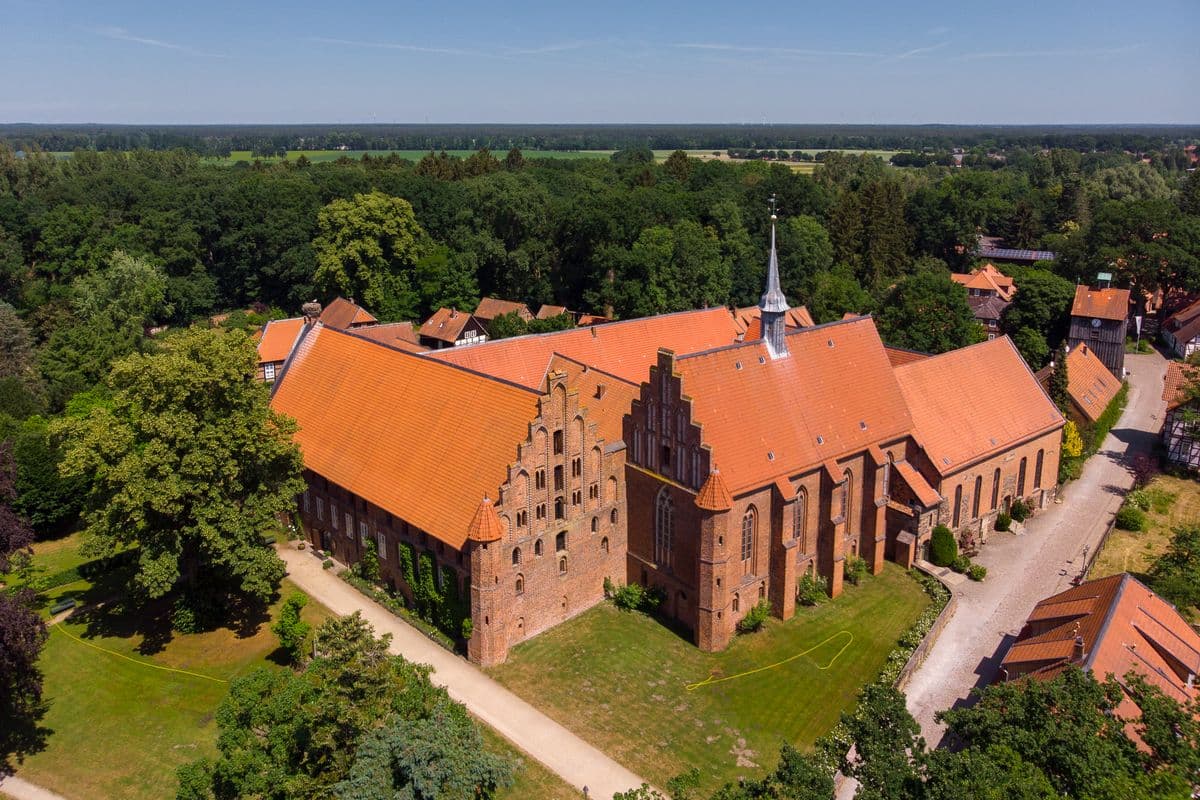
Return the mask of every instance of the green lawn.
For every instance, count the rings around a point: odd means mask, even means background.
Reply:
[[[482,731],[486,748],[490,751],[507,757],[514,765],[514,783],[497,794],[497,800],[576,800],[581,797],[580,793],[556,775],[518,749],[505,738],[485,724],[477,721]]]
[[[850,708],[860,687],[876,676],[898,638],[931,602],[920,586],[900,568],[888,563],[883,573],[847,590],[840,599],[801,611],[786,623],[771,619],[763,632],[739,638],[723,653],[705,654],[664,626],[643,615],[623,613],[606,603],[512,650],[508,662],[489,671],[493,677],[657,786],[692,766],[700,768],[707,791],[741,775],[756,776],[774,766],[783,739],[805,748],[835,724],[841,711]],[[687,686],[712,676],[729,677],[789,660],[785,663],[745,676],[688,690]]]

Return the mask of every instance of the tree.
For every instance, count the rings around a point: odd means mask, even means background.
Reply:
[[[930,561],[936,565],[942,567],[949,566],[955,559],[957,555],[957,543],[953,533],[950,528],[943,524],[939,524],[932,531],[930,543]]]
[[[303,656],[302,649],[312,627],[301,619],[301,611],[308,602],[308,597],[301,592],[295,592],[287,598],[280,610],[278,619],[272,626],[271,630],[279,640],[281,649],[285,651],[293,662],[297,662]]]
[[[1077,458],[1082,454],[1083,448],[1082,438],[1074,421],[1068,419],[1064,425],[1063,434],[1063,455],[1069,458]]]
[[[283,575],[283,564],[262,538],[263,531],[274,525],[279,514],[291,509],[302,488],[300,454],[291,437],[296,425],[269,408],[267,388],[254,378],[258,358],[253,342],[241,332],[193,329],[174,337],[159,354],[130,356],[115,363],[109,382],[114,394],[110,405],[94,407],[83,418],[62,420],[50,429],[66,437],[62,471],[66,478],[89,477],[89,487],[84,502],[89,552],[105,556],[124,546],[139,545],[135,586],[148,597],[160,597],[177,588],[186,602],[198,600],[200,594],[222,585],[261,600],[271,596]]]
[[[1168,200],[1147,200],[1143,201],[1109,201],[1100,206],[1085,236],[1083,251],[1074,257],[1070,264],[1081,277],[1092,277],[1086,273],[1095,270],[1097,264],[1113,266],[1116,279],[1146,291],[1161,288],[1165,294],[1176,288],[1193,291],[1200,287],[1200,218],[1183,214],[1175,203]]]
[[[141,328],[171,313],[171,309],[165,302],[167,282],[162,270],[143,259],[134,257],[118,250],[111,253],[105,269],[79,277],[74,284],[76,314],[85,322],[92,322],[102,316],[107,316],[117,325],[127,324]]]
[[[323,208],[318,215],[319,232],[313,243],[317,265],[314,280],[327,292],[357,297],[384,319],[411,319],[416,317],[419,304],[413,281],[413,268],[425,251],[425,233],[415,218],[411,204],[406,200],[376,191],[366,194],[357,194],[350,200],[335,200]]]
[[[525,159],[520,149],[516,147],[512,147],[508,152],[505,158],[504,165],[507,170],[512,171],[518,171],[525,166]]]
[[[1168,548],[1153,564],[1150,570],[1149,581],[1151,588],[1186,613],[1193,607],[1200,608],[1200,524],[1191,523],[1175,527]]]
[[[498,315],[487,324],[490,339],[500,339],[523,335],[528,332],[528,324],[516,311]]]
[[[1022,327],[1012,336],[1012,342],[1030,369],[1035,371],[1039,369],[1045,364],[1050,352],[1049,346],[1042,334],[1032,328]]]
[[[479,288],[475,276],[474,261],[469,254],[452,251],[443,244],[432,248],[417,261],[414,270],[414,285],[420,299],[421,318],[425,318],[430,313],[441,307],[464,309],[475,308],[479,299]]]
[[[840,265],[829,272],[821,273],[816,276],[808,307],[816,322],[821,323],[835,321],[842,318],[845,313],[861,314],[870,312],[873,302],[870,295],[859,283],[849,268]]]
[[[86,478],[66,479],[58,471],[63,456],[60,444],[51,434],[49,422],[41,416],[31,416],[23,422],[13,435],[13,455],[17,464],[15,485],[18,495],[16,505],[21,514],[30,522],[36,531],[43,535],[60,530],[79,516],[79,498],[86,492]]]
[[[139,326],[119,323],[105,313],[89,323],[72,322],[55,329],[39,355],[39,367],[46,382],[49,405],[54,411],[63,408],[74,394],[102,384],[107,376],[113,361],[147,347]]]
[[[1049,395],[1062,415],[1066,416],[1070,409],[1069,380],[1069,374],[1067,358],[1067,345],[1064,341],[1058,352],[1049,381]]]
[[[681,183],[686,182],[690,176],[692,169],[692,164],[686,152],[682,150],[675,150],[671,154],[665,161],[663,165],[663,171]]]
[[[23,384],[28,385],[37,381],[35,366],[33,339],[28,327],[11,305],[0,300],[0,378],[16,378]]]
[[[980,341],[984,338],[982,328],[975,320],[967,303],[966,288],[950,280],[949,275],[928,271],[916,273],[899,281],[882,303],[876,319],[883,339],[890,345],[932,353],[942,353]]]
[[[781,286],[790,302],[800,304],[802,299],[808,295],[816,277],[833,269],[833,248],[825,228],[813,216],[799,215],[787,219],[779,227],[778,249]]]
[[[40,653],[48,636],[46,625],[37,611],[36,595],[26,587],[0,592],[0,722],[0,767],[7,767],[10,755],[20,755],[36,747],[41,735],[36,723],[44,711],[42,699],[42,675],[37,665]],[[9,443],[0,441],[0,574],[8,573],[15,565],[28,559],[33,536],[31,526],[12,508],[16,493],[14,479],[15,468]]]
[[[926,800],[1043,800],[1054,800],[1059,797],[1050,782],[1037,766],[1026,761],[1009,747],[997,745],[984,750],[969,749],[962,751],[938,750],[929,754],[925,762],[926,778],[922,797]]]
[[[1065,338],[1069,324],[1069,311],[1074,298],[1075,286],[1069,281],[1044,269],[1031,268],[1015,270],[1013,278],[1017,288],[1013,301],[1004,311],[1003,324],[1006,330],[1019,331],[1024,327],[1041,335],[1045,343],[1054,348]]]
[[[356,567],[358,574],[365,580],[372,582],[378,581],[380,576],[380,569],[378,549],[374,540],[368,539],[363,548],[363,554]]]
[[[841,721],[855,745],[855,760],[843,759],[842,771],[858,780],[860,785],[855,800],[900,800],[904,798],[919,798],[920,779],[915,760],[924,753],[925,744],[920,735],[920,727],[907,711],[904,695],[890,686],[878,683],[867,684],[860,696],[858,710],[853,715],[843,712]]]
[[[333,787],[339,800],[389,800],[398,796],[415,800],[486,800],[495,796],[497,790],[512,783],[512,767],[505,759],[486,751],[478,728],[460,704],[447,700],[438,704],[428,717],[419,719],[399,719],[384,727],[367,733],[358,744],[356,756],[346,779]]]

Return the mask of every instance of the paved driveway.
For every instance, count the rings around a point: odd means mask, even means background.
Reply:
[[[392,633],[391,651],[412,661],[432,665],[432,682],[446,687],[451,697],[462,703],[475,715],[498,731],[526,753],[578,789],[588,787],[590,797],[608,799],[616,793],[640,786],[643,780],[487,676],[473,664],[435,644],[422,634],[321,567],[321,562],[308,551],[298,551],[292,547],[281,547],[278,552],[287,565],[289,578],[311,596],[338,614],[349,615],[358,609],[378,634]]]
[[[1097,453],[1086,465],[1081,478],[1065,487],[1060,496],[1062,502],[1041,512],[1027,522],[1023,535],[993,534],[976,560],[988,568],[988,578],[982,583],[967,582],[955,591],[959,599],[956,613],[907,687],[908,708],[919,723],[929,745],[936,745],[945,731],[934,720],[935,712],[966,702],[971,688],[992,682],[1000,660],[1037,601],[1067,588],[1085,566],[1086,554],[1094,551],[1133,478],[1125,466],[1130,455],[1151,450],[1161,424],[1162,408],[1161,393],[1167,363],[1158,353],[1126,356],[1130,387],[1127,409]]]

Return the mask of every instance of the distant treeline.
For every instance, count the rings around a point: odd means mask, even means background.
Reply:
[[[1200,125],[1031,125],[1027,126],[774,124],[770,125],[700,124],[660,125],[373,124],[353,125],[132,125],[80,124],[70,125],[0,124],[0,139],[17,149],[36,147],[46,151],[166,149],[184,148],[206,155],[223,156],[234,150],[266,154],[287,150],[473,150],[482,147],[503,151],[515,146],[527,150],[614,150],[634,148],[715,150],[736,149],[828,149],[947,150],[954,147],[1002,150],[1013,148],[1065,148],[1080,151],[1151,151],[1200,140]]]

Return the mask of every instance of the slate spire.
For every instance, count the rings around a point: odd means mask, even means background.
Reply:
[[[776,226],[777,216],[775,212],[776,199],[773,194],[770,200],[771,208],[771,241],[768,266],[766,289],[760,300],[762,338],[766,341],[771,358],[779,358],[787,355],[787,348],[784,334],[785,326],[785,316],[789,308],[785,297],[780,287],[778,260],[776,248]]]

